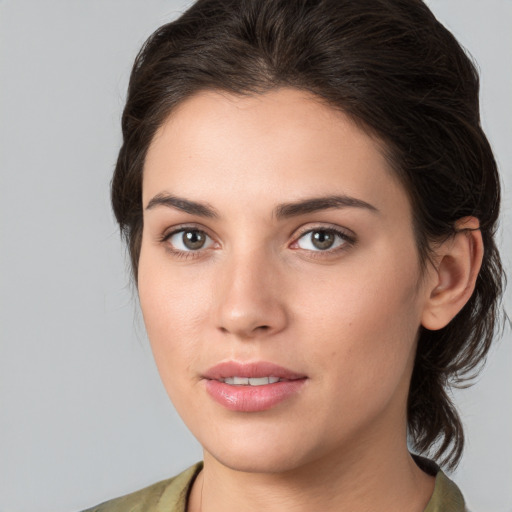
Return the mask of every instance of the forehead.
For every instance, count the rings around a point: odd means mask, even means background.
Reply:
[[[143,187],[144,205],[156,194],[164,192],[174,193],[195,199],[230,203],[243,196],[246,206],[251,200],[253,205],[299,199],[303,197],[336,193],[354,196],[363,195],[362,199],[379,204],[387,201],[409,209],[405,191],[387,161],[382,143],[357,126],[346,114],[327,105],[312,94],[294,89],[284,88],[258,95],[244,96],[212,91],[198,93],[180,104],[157,132],[148,151],[144,170]]]

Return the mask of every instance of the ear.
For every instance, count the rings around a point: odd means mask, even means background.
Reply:
[[[477,277],[481,266],[484,249],[478,219],[474,217],[465,217],[456,222],[456,233],[448,240],[435,249],[435,264],[429,273],[426,301],[422,316],[422,325],[429,330],[437,330],[446,326],[457,314],[461,310],[473,293]]]

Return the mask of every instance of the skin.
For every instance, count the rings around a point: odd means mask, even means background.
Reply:
[[[436,329],[447,323],[471,293],[475,264],[482,257],[477,235],[463,236],[438,248],[437,266],[422,275],[413,233],[411,207],[406,192],[387,164],[380,143],[357,127],[348,117],[320,103],[315,97],[293,89],[278,89],[262,95],[241,97],[212,91],[199,93],[181,104],[158,131],[147,153],[143,181],[144,226],[139,267],[139,296],[147,331],[162,381],[179,414],[204,448],[204,469],[192,488],[188,511],[275,510],[304,511],[423,510],[433,490],[434,479],[419,470],[408,453],[406,441],[406,402],[420,324]],[[205,389],[204,373],[215,364],[224,361],[271,361],[308,377],[300,392],[269,410],[247,413],[228,410],[211,399]],[[331,207],[284,217],[276,215],[278,205],[334,195],[347,196],[371,205]],[[154,200],[168,194],[215,209],[216,217],[193,213]],[[205,234],[205,246],[193,251],[183,245],[182,233],[168,235],[182,228]],[[312,243],[311,230],[334,236],[333,248],[320,250]],[[466,219],[464,225],[474,226],[475,219]]]

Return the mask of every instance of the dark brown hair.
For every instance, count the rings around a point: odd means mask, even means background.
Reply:
[[[440,24],[421,0],[199,0],[177,20],[158,29],[146,42],[135,60],[122,121],[123,140],[112,183],[112,201],[115,214],[128,245],[136,281],[143,223],[142,206],[142,178],[145,155],[155,133],[176,105],[200,90],[213,89],[239,94],[258,94],[283,85],[311,92],[334,108],[342,110],[362,127],[384,143],[391,163],[408,192],[413,209],[417,243],[422,265],[427,264],[432,243],[455,234],[455,221],[469,215],[479,219],[485,250],[482,267],[471,299],[449,325],[435,332],[421,328],[408,401],[408,424],[411,447],[420,453],[429,453],[441,463],[454,467],[461,457],[464,441],[461,422],[448,393],[451,384],[461,384],[479,368],[489,349],[496,326],[503,276],[499,255],[494,240],[500,200],[499,176],[491,149],[479,123],[479,78],[473,64],[451,33]]]

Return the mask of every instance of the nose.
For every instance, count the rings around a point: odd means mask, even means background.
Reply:
[[[248,339],[275,334],[283,330],[286,326],[288,321],[283,287],[278,270],[269,257],[254,252],[250,255],[241,255],[236,258],[231,258],[223,263],[224,267],[217,275],[216,289],[214,295],[217,328],[224,333],[233,335],[241,339]]]

